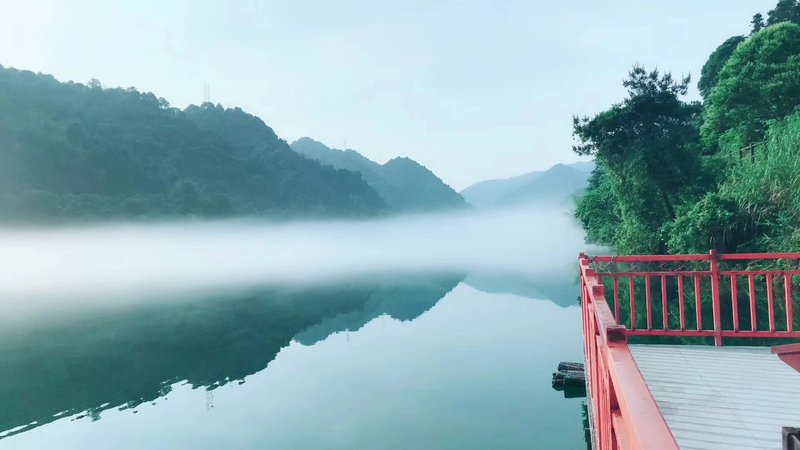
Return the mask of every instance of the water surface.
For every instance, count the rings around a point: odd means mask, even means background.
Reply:
[[[581,360],[580,319],[574,257],[581,244],[580,233],[564,216],[525,215],[424,217],[387,222],[273,228],[249,224],[179,227],[5,234],[0,237],[14,244],[10,257],[0,257],[0,268],[17,276],[0,290],[0,449],[78,448],[83,449],[354,449],[585,448],[579,399],[567,399],[550,387],[550,377],[560,360]],[[543,231],[549,226],[558,228],[558,238]],[[42,242],[55,252],[41,252]]]
[[[101,317],[103,325],[81,329],[101,336],[69,335],[69,324],[61,327],[63,342],[49,340],[21,348],[2,343],[5,370],[18,371],[1,393],[13,406],[33,402],[39,409],[27,408],[26,422],[30,417],[44,424],[0,440],[0,448],[115,448],[119,449],[164,448],[298,448],[581,448],[583,442],[579,400],[566,400],[549,386],[550,374],[560,360],[580,358],[578,306],[562,307],[548,300],[479,291],[461,282],[417,317],[392,318],[379,306],[373,308],[374,318],[365,319],[362,306],[332,315],[309,327],[303,319],[319,313],[309,306],[304,312],[264,302],[264,317],[297,317],[297,339],[285,340],[293,330],[274,328],[271,320],[257,320],[254,327],[209,325],[209,320],[242,301],[220,302],[219,309],[189,319],[163,318],[164,328],[152,322],[151,311],[131,311],[128,319]],[[47,416],[60,413],[75,405],[82,410],[45,424]],[[8,429],[20,415],[8,410],[2,417]],[[422,282],[446,289],[453,279]],[[336,305],[341,311],[349,307],[343,299]],[[437,295],[435,287],[418,295]],[[37,379],[44,373],[60,379]],[[418,285],[406,284],[403,289],[420,289]],[[197,335],[210,335],[208,339],[196,341]]]

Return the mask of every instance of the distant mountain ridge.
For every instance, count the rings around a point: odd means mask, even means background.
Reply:
[[[491,208],[531,203],[542,204],[566,204],[571,198],[575,194],[586,186],[590,174],[594,167],[594,162],[578,162],[570,164],[558,164],[545,171],[532,172],[510,178],[487,180],[476,183],[466,188],[460,192],[466,201],[479,208]]]
[[[464,198],[424,166],[409,158],[403,157],[395,158],[382,165],[369,159],[352,149],[340,150],[329,147],[306,136],[292,143],[291,148],[299,154],[335,168],[359,172],[366,183],[376,191],[393,212],[426,212],[464,208],[468,207]]]
[[[278,217],[369,217],[387,213],[385,202],[358,174],[326,166],[298,155],[260,119],[237,108],[230,109],[208,103],[181,110],[170,106],[165,99],[130,88],[104,89],[96,79],[87,85],[70,82],[61,83],[52,76],[0,67],[0,221],[31,222],[87,221],[196,217],[267,216]]]
[[[541,170],[510,178],[486,180],[474,184],[464,189],[460,193],[469,203],[477,207],[484,207],[495,203],[498,199],[531,182],[540,176],[543,172]]]

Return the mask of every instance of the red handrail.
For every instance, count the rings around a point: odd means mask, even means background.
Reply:
[[[800,332],[794,331],[793,276],[800,276],[800,270],[720,270],[720,261],[800,260],[800,253],[740,254],[717,254],[713,251],[706,255],[580,256],[582,310],[586,372],[594,444],[596,449],[678,449],[677,445],[627,346],[628,336],[658,336],[676,338],[705,337],[714,339],[715,345],[722,345],[723,338],[787,338],[800,339]],[[591,265],[601,263],[686,263],[689,267],[704,262],[708,262],[708,270],[693,269],[596,271]],[[757,317],[757,281],[766,282],[767,327],[760,329]],[[775,302],[774,280],[783,280],[783,302]],[[604,280],[610,280],[609,288],[613,290],[613,312],[606,300]],[[721,303],[722,289],[729,286],[730,308]],[[739,308],[739,293],[747,293],[749,308]],[[637,303],[645,302],[645,317],[637,315]],[[776,322],[780,308],[786,316],[779,329]],[[659,282],[659,289],[655,296],[651,290],[654,276]],[[703,306],[711,310],[711,320],[703,320]],[[747,289],[738,290],[738,280],[747,280]],[[661,319],[653,321],[653,314],[659,306]],[[629,305],[627,318],[622,317],[622,306]],[[740,320],[739,313],[749,314],[749,321]],[[646,290],[637,300],[637,288]],[[626,281],[628,286],[627,293],[619,281]],[[687,315],[695,319],[687,325]],[[685,287],[690,295],[686,300]]]
[[[722,345],[724,338],[783,338],[800,339],[800,332],[796,331],[795,302],[793,294],[793,277],[800,276],[800,268],[785,270],[744,269],[723,270],[719,267],[721,261],[744,262],[788,260],[800,260],[800,253],[772,253],[718,254],[712,251],[707,254],[683,255],[600,256],[581,256],[591,264],[614,263],[624,264],[681,263],[696,266],[692,269],[620,270],[615,271],[605,270],[595,272],[601,283],[608,278],[613,282],[614,314],[616,324],[627,324],[626,336],[696,337],[713,337],[716,345]],[[689,294],[694,296],[694,308],[687,309],[692,320],[687,324],[687,311],[684,300],[684,280],[689,277]],[[740,297],[739,280],[747,280],[748,288],[741,291],[748,298]],[[653,278],[658,281],[660,295],[652,295]],[[660,308],[661,321],[653,321],[654,308]],[[619,280],[626,280],[628,285],[627,299]],[[637,286],[644,287],[644,295],[636,298]],[[704,307],[709,307],[711,318],[704,320]],[[708,262],[708,268],[697,269],[697,263]],[[626,300],[629,305],[628,311],[621,311],[619,305],[624,305]],[[757,295],[757,287],[765,288],[760,300]],[[764,315],[760,324],[758,318],[759,304]],[[746,300],[750,308],[740,307],[740,300]],[[644,298],[644,317],[640,316],[641,305]],[[729,298],[722,302],[723,288]],[[775,284],[783,289],[775,292]]]
[[[594,448],[601,450],[624,449],[654,449],[677,450],[678,447],[627,346],[626,328],[618,324],[605,299],[605,289],[600,279],[590,266],[589,258],[582,254],[579,261],[581,272],[581,295],[587,386],[589,396]]]
[[[637,255],[619,256],[615,255],[603,256],[592,256],[588,257],[591,262],[671,262],[700,261],[710,261],[711,259],[724,260],[768,260],[791,259],[800,259],[800,253],[796,252],[778,253],[749,253],[727,254],[718,254],[712,251],[707,254],[667,255]]]

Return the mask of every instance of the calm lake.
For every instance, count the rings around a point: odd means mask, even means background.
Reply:
[[[55,314],[3,326],[0,337],[0,449],[78,448],[83,449],[356,449],[585,448],[580,399],[568,399],[550,387],[550,377],[560,360],[582,360],[577,278],[570,262],[560,261],[550,273],[457,270],[420,273],[401,272],[302,284],[276,284],[132,303],[112,308],[88,308],[77,314]]]

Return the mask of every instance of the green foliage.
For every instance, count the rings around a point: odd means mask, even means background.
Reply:
[[[756,151],[754,164],[748,158],[737,160],[716,192],[709,193],[700,201],[682,210],[671,229],[670,250],[676,253],[690,253],[713,248],[726,252],[747,251],[781,252],[800,248],[800,136],[800,113],[796,113],[782,121],[772,122],[769,126],[766,143]]]
[[[762,13],[756,13],[753,17],[751,21],[751,34],[756,33],[762,29],[766,26],[764,20]]]
[[[356,216],[373,215],[386,209],[378,194],[355,173],[326,167],[298,155],[258,118],[238,109],[227,109],[209,104],[191,106],[184,111],[171,107],[165,99],[133,89],[103,89],[98,80],[91,80],[88,85],[58,82],[51,76],[0,67],[0,221],[51,221],[173,217],[177,216],[220,217],[235,215],[309,216],[314,215]]]
[[[710,192],[696,203],[685,205],[674,222],[670,224],[667,230],[670,237],[668,244],[670,252],[689,254],[704,253],[711,249],[715,249],[721,252],[736,252],[742,231],[746,229],[747,219],[740,214],[736,203],[731,199],[716,192]]]
[[[616,201],[611,180],[602,166],[598,165],[590,176],[588,186],[584,194],[577,199],[575,215],[587,233],[587,237],[591,242],[602,243],[619,242],[618,235],[622,221],[620,208]]]
[[[700,78],[697,86],[703,97],[706,98],[717,83],[719,74],[723,67],[739,44],[745,40],[745,36],[733,36],[722,43],[713,51],[702,68]]]
[[[726,183],[721,187],[720,192],[736,202],[741,212],[751,218],[757,233],[754,237],[757,248],[764,251],[783,251],[800,248],[800,150],[800,113],[796,113],[784,120],[770,124],[765,146],[759,149],[756,155],[755,163],[744,162],[735,167]]]
[[[753,35],[737,47],[720,72],[718,83],[707,98],[704,121],[701,131],[703,140],[708,149],[731,149],[763,139],[768,121],[785,117],[793,112],[800,103],[800,26],[792,23],[782,23],[764,29]]]
[[[776,7],[768,12],[768,18],[766,23],[768,26],[787,21],[800,24],[800,3],[796,0],[779,0],[776,5]]]
[[[592,117],[574,118],[574,134],[579,142],[572,149],[580,155],[593,155],[606,173],[598,176],[606,179],[589,188],[580,204],[579,218],[586,224],[591,223],[585,213],[601,206],[604,201],[616,205],[617,211],[598,221],[598,228],[588,232],[594,238],[614,238],[606,242],[620,252],[664,252],[666,244],[661,228],[675,217],[674,204],[683,202],[685,196],[691,195],[698,181],[703,179],[699,157],[698,138],[699,104],[681,102],[679,96],[686,94],[689,77],[676,82],[669,73],[661,75],[656,71],[647,72],[641,66],[635,66],[623,84],[629,92],[624,101]],[[613,217],[620,217],[620,226],[612,234],[609,229]]]
[[[579,140],[575,152],[595,155],[600,164],[585,195],[578,200],[576,212],[590,239],[608,244],[621,253],[647,252],[704,253],[710,249],[726,252],[788,251],[800,247],[800,128],[800,27],[800,1],[780,1],[770,13],[765,27],[763,16],[756,14],[751,23],[754,33],[749,37],[735,36],[724,42],[709,57],[698,85],[705,98],[702,127],[699,135],[694,133],[696,105],[681,103],[677,97],[685,92],[685,83],[635,68],[625,85],[629,88],[629,98],[591,119],[575,119],[575,133]],[[765,139],[766,143],[757,147],[753,164],[748,155],[740,161],[738,149]],[[701,143],[711,153],[703,157],[697,154]]]

